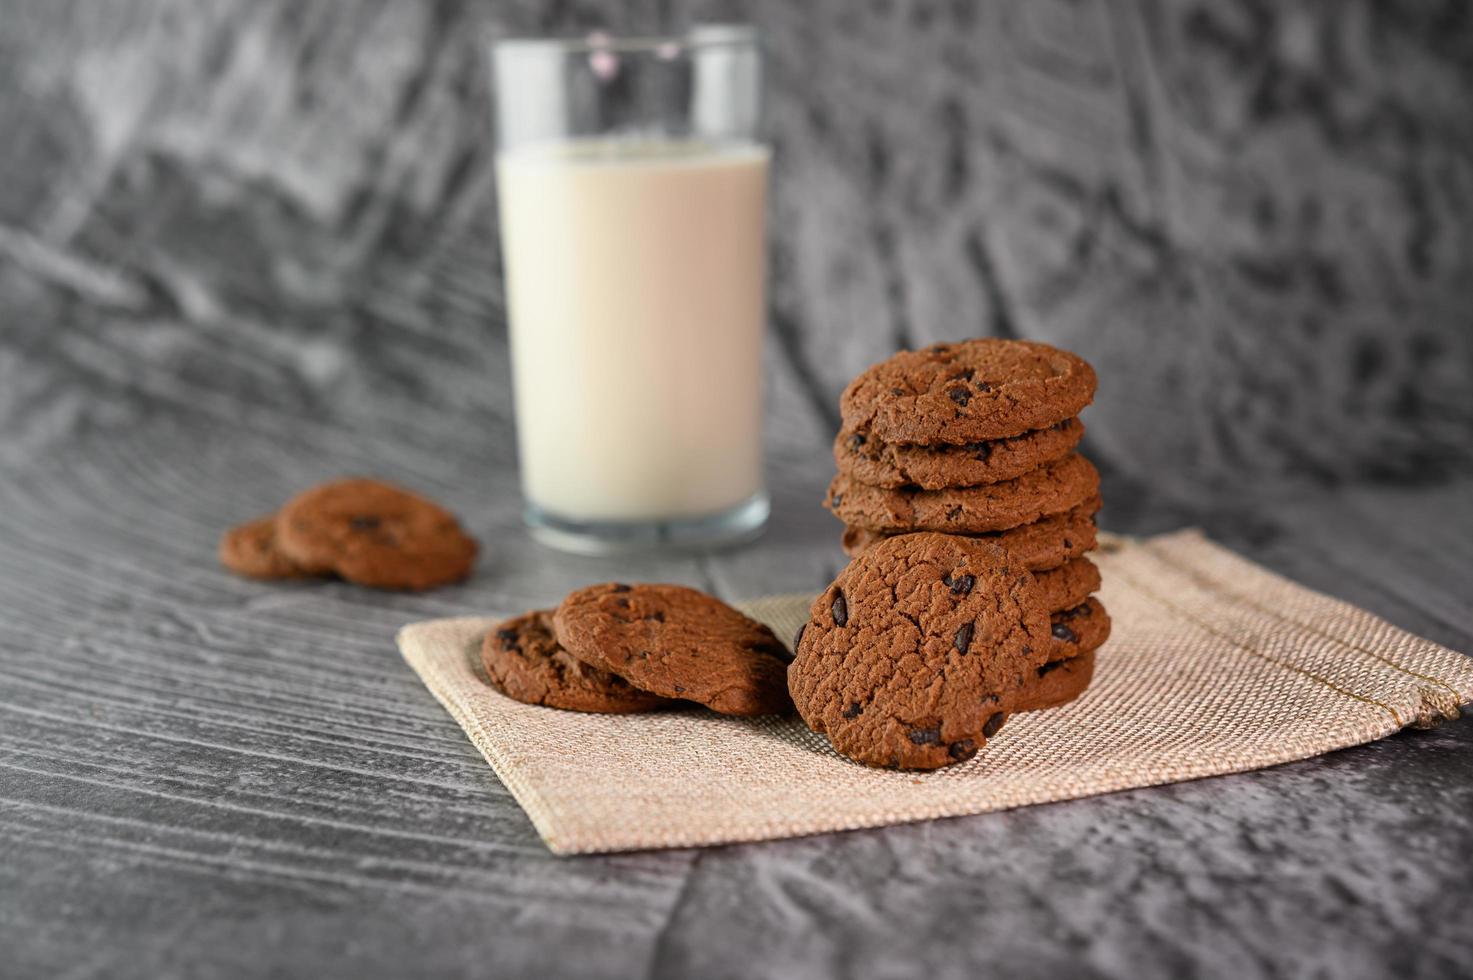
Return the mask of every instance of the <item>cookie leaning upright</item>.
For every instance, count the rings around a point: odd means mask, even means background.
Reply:
[[[786,678],[788,650],[770,629],[711,596],[677,585],[604,583],[573,591],[561,603],[552,617],[557,639],[569,653],[586,663],[620,676],[637,688],[663,697],[695,701],[723,714],[747,716],[784,713],[791,710]]]
[[[954,535],[920,532],[883,541],[852,562],[814,602],[796,644],[796,658],[789,669],[789,687],[799,712],[812,730],[825,734],[839,753],[869,765],[908,769],[933,769],[970,758],[998,731],[1021,690],[1045,660],[1050,641],[1049,620],[1033,576],[1009,552],[994,544]]]
[[[474,539],[466,534],[453,514],[426,498],[390,484],[363,478],[350,478],[322,484],[296,496],[276,515],[276,543],[285,555],[307,571],[319,574],[335,573],[351,582],[376,588],[422,590],[459,581],[469,575],[479,549]]]

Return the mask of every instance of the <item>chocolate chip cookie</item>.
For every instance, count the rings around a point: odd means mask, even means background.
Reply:
[[[866,430],[843,430],[836,438],[833,450],[838,470],[861,483],[890,489],[910,485],[930,490],[996,483],[1015,478],[1069,454],[1081,440],[1085,428],[1077,418],[1070,418],[1044,429],[1032,431],[1007,439],[974,442],[962,445],[917,445],[885,442]]]
[[[1090,596],[1100,588],[1101,576],[1097,566],[1087,558],[1081,557],[1070,561],[1055,569],[1035,573],[1041,599],[1046,610],[1050,612],[1072,609],[1087,601]]]
[[[1015,712],[1035,711],[1059,706],[1075,699],[1089,686],[1094,674],[1096,654],[1093,650],[1067,659],[1050,661],[1037,668],[1036,676],[1025,685],[1016,697],[1011,710]]]
[[[845,430],[867,430],[885,442],[919,444],[965,444],[983,440],[1003,439],[1050,426],[1078,414],[1093,399],[1097,377],[1088,363],[1074,354],[1037,342],[992,338],[981,338],[899,353],[861,373],[843,392],[840,408]]]
[[[638,688],[666,697],[697,701],[720,713],[743,716],[785,713],[791,709],[786,680],[788,649],[769,629],[710,595],[677,585],[608,583],[580,589],[567,596],[553,615],[557,639],[568,652],[584,662],[619,675]]]
[[[1096,495],[1082,505],[1064,513],[1045,517],[1028,524],[998,532],[985,532],[969,536],[989,540],[1011,550],[1025,566],[1034,572],[1054,568],[1093,549],[1098,541],[1094,516],[1102,504]],[[875,544],[900,532],[884,532],[847,524],[842,537],[843,550],[853,559]]]
[[[222,536],[218,550],[219,559],[224,566],[240,575],[252,578],[273,580],[303,578],[312,574],[284,554],[276,544],[276,515],[268,515],[230,529]]]
[[[1097,598],[1091,597],[1075,607],[1052,613],[1050,618],[1051,642],[1045,660],[1050,661],[1063,660],[1097,649],[1105,643],[1111,633],[1111,620],[1104,607]]]
[[[1072,510],[1098,494],[1099,476],[1093,465],[1079,454],[1072,454],[1012,480],[983,486],[934,490],[914,488],[887,489],[868,486],[840,473],[832,481],[825,506],[847,523],[878,530],[899,531],[925,530],[958,533],[997,531],[1020,526],[1047,516]]]
[[[305,569],[318,574],[335,573],[356,584],[389,589],[423,590],[462,580],[470,573],[477,553],[477,543],[463,531],[454,515],[426,498],[387,483],[361,478],[350,478],[322,484],[297,496],[279,512],[276,522],[276,540],[283,553]]]
[[[551,610],[528,612],[500,623],[485,635],[481,651],[482,664],[493,686],[515,700],[530,704],[583,712],[608,713],[632,713],[655,710],[678,703],[635,688],[622,678],[578,660],[559,645],[553,630]]]
[[[789,670],[789,686],[800,714],[812,730],[826,734],[837,752],[868,765],[912,769],[933,769],[971,758],[1005,722],[1007,706],[1044,660],[1049,646],[1048,619],[1032,575],[1007,551],[991,543],[945,534],[917,533],[882,541],[850,564],[814,602],[796,643],[796,658]]]

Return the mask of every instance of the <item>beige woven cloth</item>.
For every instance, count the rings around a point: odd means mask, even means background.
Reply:
[[[702,845],[777,838],[977,813],[1260,768],[1374,740],[1407,726],[1434,724],[1473,699],[1473,660],[1396,628],[1365,611],[1299,587],[1189,531],[1143,540],[1108,539],[1096,559],[1103,572],[1102,599],[1114,617],[1114,635],[1098,655],[1094,683],[1080,699],[1062,708],[1014,716],[972,761],[928,774],[875,770],[847,761],[795,718],[733,719],[700,710],[627,716],[581,714],[516,703],[491,689],[480,676],[477,647],[492,618],[460,618],[413,624],[398,635],[402,654],[463,728],[529,816],[550,849],[561,854]],[[807,615],[808,596],[786,596],[747,602],[745,609],[787,638]]]

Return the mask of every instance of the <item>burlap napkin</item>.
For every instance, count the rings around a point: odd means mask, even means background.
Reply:
[[[1473,660],[1407,633],[1358,608],[1306,590],[1187,531],[1137,542],[1111,538],[1095,559],[1103,572],[1102,600],[1114,618],[1114,635],[1098,655],[1094,682],[1082,698],[1062,708],[1017,716],[971,761],[926,775],[877,770],[846,761],[796,718],[739,720],[699,710],[630,716],[587,715],[519,704],[492,690],[481,677],[476,648],[494,618],[461,618],[411,624],[398,635],[402,654],[472,739],[554,852],[562,854],[699,845],[785,837],[990,811],[1265,767],[1384,737],[1408,725],[1433,725],[1473,699]],[[786,596],[747,602],[745,609],[788,638],[806,616],[808,596]]]

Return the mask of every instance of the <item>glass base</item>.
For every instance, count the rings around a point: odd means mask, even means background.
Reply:
[[[749,542],[760,536],[770,513],[770,498],[764,490],[730,509],[713,515],[666,520],[625,522],[611,521],[580,521],[552,514],[530,501],[525,504],[524,519],[533,537],[542,544],[571,553],[600,556],[671,550],[703,550]]]

